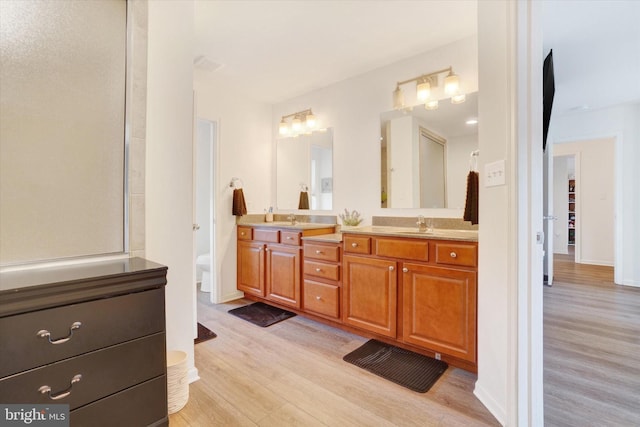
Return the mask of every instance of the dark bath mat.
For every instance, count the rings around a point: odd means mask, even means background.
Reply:
[[[416,353],[372,339],[357,349],[343,357],[344,361],[348,362],[395,383],[417,392],[426,393],[446,370],[448,366],[445,362]]]
[[[197,344],[217,337],[217,335],[213,332],[204,326],[200,323],[198,323],[197,326],[197,330],[198,334],[197,338],[194,339],[194,344]]]
[[[266,327],[296,315],[295,313],[288,311],[259,302],[255,302],[255,303],[230,310],[227,312],[261,327]]]

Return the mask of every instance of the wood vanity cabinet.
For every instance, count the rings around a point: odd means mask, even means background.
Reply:
[[[342,320],[346,324],[391,338],[404,343],[460,360],[459,366],[474,370],[476,366],[477,306],[477,242],[355,234],[344,233],[343,238],[344,243],[343,314]]]
[[[331,225],[323,228],[308,229],[281,228],[270,226],[238,226],[237,237],[237,288],[249,296],[270,301],[283,306],[300,309],[302,305],[302,236],[333,233],[335,227]]]
[[[165,301],[166,267],[138,258],[90,263],[78,265],[0,273],[0,335],[3,339],[0,354],[0,403],[69,404],[71,426],[143,425],[168,426],[165,327]]]
[[[341,259],[340,244],[331,242],[304,241],[304,253],[303,270],[304,274],[303,293],[303,311],[335,321],[340,319]]]

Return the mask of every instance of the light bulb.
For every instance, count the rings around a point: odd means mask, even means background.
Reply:
[[[466,101],[466,95],[464,94],[456,94],[451,97],[451,103],[454,104],[460,104]]]
[[[302,124],[301,125],[301,120],[297,117],[295,117],[292,121],[292,129],[293,131],[297,131],[301,130]]]
[[[438,109],[438,100],[430,100],[425,103],[425,109],[430,110],[434,110]]]
[[[316,117],[311,113],[309,113],[306,117],[306,125],[308,128],[312,128],[316,126]]]
[[[283,118],[279,124],[279,133],[282,135],[284,135],[288,133],[289,131],[288,126],[285,120]]]
[[[393,93],[393,103],[394,109],[402,109],[404,106],[404,98],[403,93],[399,86],[398,85]]]
[[[444,83],[444,90],[447,95],[451,96],[455,94],[458,90],[459,88],[459,79],[457,75],[453,74],[453,72],[449,72],[451,73],[445,78]]]
[[[430,95],[430,91],[431,87],[429,82],[425,80],[417,85],[416,88],[417,94],[416,92],[417,98],[421,103],[426,102]]]

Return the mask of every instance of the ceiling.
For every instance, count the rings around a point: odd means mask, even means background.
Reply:
[[[475,0],[369,0],[347,1],[318,0],[294,1],[235,1],[195,0],[195,56],[205,56],[204,65],[218,70],[198,73],[214,73],[230,85],[240,88],[257,100],[268,103],[277,103],[358,75],[472,35],[477,32],[477,4]],[[544,0],[543,5],[543,29],[545,54],[553,47],[556,82],[554,115],[585,109],[595,109],[626,102],[640,101],[640,12],[640,0]]]

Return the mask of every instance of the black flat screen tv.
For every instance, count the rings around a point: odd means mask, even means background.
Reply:
[[[543,152],[546,148],[546,145],[549,126],[555,90],[554,71],[552,49],[544,60],[543,71]]]

